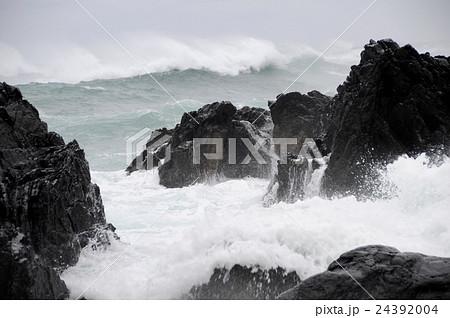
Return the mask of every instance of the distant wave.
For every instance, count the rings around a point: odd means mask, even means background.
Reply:
[[[56,43],[40,47],[40,53],[35,56],[29,52],[22,52],[0,41],[0,74],[3,74],[4,80],[14,84],[21,84],[33,82],[49,83],[47,82],[76,83],[98,79],[110,79],[128,77],[145,74],[189,69],[206,70],[220,74],[233,76],[249,72],[258,72],[268,67],[285,68],[293,61],[300,58],[317,56],[319,52],[308,46],[301,44],[277,46],[271,41],[249,37],[231,37],[214,40],[194,39],[183,41],[161,36],[153,35],[149,36],[140,34],[131,36],[127,40],[127,49],[139,62],[139,66],[117,46],[106,45],[104,49],[90,49],[69,43]]]

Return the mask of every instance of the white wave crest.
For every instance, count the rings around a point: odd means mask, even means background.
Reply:
[[[1,52],[0,65],[0,72],[5,80],[13,84],[33,82],[54,82],[75,83],[97,79],[109,79],[134,76],[147,73],[162,72],[171,70],[204,69],[224,75],[235,76],[243,72],[258,71],[268,66],[283,68],[294,59],[304,56],[317,55],[317,51],[305,45],[300,44],[285,46],[280,50],[272,41],[250,37],[230,37],[211,40],[194,38],[181,40],[152,34],[133,34],[124,39],[119,39],[130,54],[137,60],[138,64],[110,39],[106,42],[94,48],[88,48],[72,43],[44,43],[40,46],[31,48],[25,52],[20,52],[9,45],[0,43]],[[40,52],[35,54],[31,52]]]

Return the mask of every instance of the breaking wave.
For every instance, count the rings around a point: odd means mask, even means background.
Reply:
[[[136,173],[127,178],[123,172],[93,172],[93,178],[101,187],[108,220],[114,224],[121,239],[104,251],[83,250],[79,264],[65,271],[62,276],[75,298],[86,288],[129,246],[128,250],[84,295],[89,299],[155,299],[178,298],[194,285],[207,282],[215,267],[231,267],[235,264],[260,266],[264,269],[280,266],[297,272],[303,279],[324,270],[332,260],[344,252],[365,244],[381,244],[394,246],[402,251],[411,251],[444,256],[450,254],[450,217],[448,213],[450,181],[450,161],[447,157],[440,166],[431,166],[424,154],[417,158],[401,157],[387,168],[387,177],[396,187],[396,194],[393,199],[362,202],[352,197],[330,200],[315,197],[292,204],[280,203],[268,208],[262,207],[262,198],[268,184],[268,180],[256,179],[232,180],[211,186],[202,184],[180,189],[166,189],[158,184],[158,175],[151,172]],[[134,244],[130,246],[162,213],[161,218]]]
[[[245,72],[259,71],[271,67],[283,69],[295,60],[314,57],[321,53],[310,47],[302,44],[277,46],[271,41],[249,37],[231,37],[213,40],[197,39],[181,40],[155,35],[134,35],[125,40],[127,49],[136,59],[137,63],[118,47],[110,43],[102,49],[92,50],[70,43],[46,44],[36,49],[40,54],[32,55],[29,51],[23,54],[13,47],[0,42],[0,73],[4,76],[3,80],[13,84],[36,82],[47,83],[51,82],[68,83],[74,83],[99,79],[110,79],[128,77],[150,73],[155,73],[189,69],[206,70],[223,75],[235,76]],[[340,63],[344,60],[346,65],[359,59],[352,52],[350,59],[334,58],[330,56],[330,63]],[[345,55],[343,50],[338,56]]]

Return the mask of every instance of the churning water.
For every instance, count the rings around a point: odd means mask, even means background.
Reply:
[[[66,270],[62,276],[71,291],[71,297],[77,298],[123,251],[127,250],[85,294],[88,299],[122,298],[143,299],[178,298],[195,284],[207,282],[215,267],[242,265],[258,265],[264,269],[278,266],[297,271],[302,279],[324,270],[331,261],[345,251],[365,244],[381,244],[393,246],[403,251],[412,251],[441,256],[450,256],[450,160],[446,159],[440,166],[430,166],[425,155],[414,158],[401,157],[387,168],[386,179],[396,185],[396,196],[389,200],[359,202],[354,197],[326,200],[316,196],[320,175],[312,176],[316,184],[309,189],[308,199],[291,204],[280,203],[264,209],[262,199],[270,180],[256,179],[230,180],[214,185],[199,184],[181,189],[167,189],[159,185],[158,175],[152,172],[138,172],[126,177],[124,170],[126,166],[125,139],[145,127],[151,128],[172,127],[179,121],[184,110],[159,89],[148,75],[108,80],[97,80],[75,84],[51,83],[33,83],[19,86],[23,94],[40,112],[42,119],[49,124],[49,129],[60,133],[66,140],[77,139],[86,152],[94,182],[100,186],[108,221],[116,225],[121,241],[113,241],[110,247],[98,250],[84,249],[77,265]],[[231,75],[200,69],[175,70],[153,74],[181,103],[186,110],[193,110],[213,101],[229,100],[239,107],[244,105],[264,107],[290,84],[311,60],[303,59],[291,62],[287,69],[271,66]],[[334,88],[345,79],[349,67],[320,61],[292,89],[303,93],[315,89],[334,95]]]

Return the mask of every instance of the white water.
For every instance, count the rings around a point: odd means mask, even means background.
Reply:
[[[313,171],[312,170],[312,161],[310,158],[308,161],[308,169],[311,171],[309,183],[305,186],[305,198],[312,198],[320,195],[320,193],[322,182],[323,177],[325,173],[326,167],[327,169],[327,164],[323,158],[319,158],[321,159],[313,159],[318,161],[320,165],[321,166]],[[308,173],[310,173],[309,170]]]
[[[65,42],[38,44],[40,54],[31,54],[27,52],[26,56],[14,47],[0,40],[0,73],[5,81],[11,84],[35,82],[47,83],[52,82],[74,83],[99,79],[109,79],[129,77],[147,73],[162,72],[192,69],[207,70],[224,75],[236,76],[243,72],[260,71],[270,66],[278,68],[285,68],[294,61],[303,58],[314,58],[320,54],[320,50],[315,49],[307,45],[299,43],[277,47],[274,42],[260,38],[236,36],[207,40],[198,38],[182,40],[155,34],[133,34],[127,37],[127,48],[139,62],[139,67],[115,45],[106,45],[107,49],[98,48],[94,49]],[[350,65],[358,61],[360,48],[355,48],[347,43],[340,41],[339,45],[335,45],[322,60],[338,67],[329,67],[327,71],[334,77],[342,78],[346,76],[347,67],[342,70],[339,65]]]
[[[330,262],[344,252],[359,246],[369,244],[381,244],[393,246],[402,251],[410,251],[441,256],[450,256],[450,159],[439,167],[428,167],[426,158],[422,156],[416,159],[402,157],[388,168],[387,179],[397,186],[397,197],[388,201],[360,202],[351,197],[331,201],[315,197],[292,204],[281,203],[264,209],[261,202],[269,181],[258,179],[233,180],[210,186],[201,184],[181,189],[165,189],[158,184],[158,177],[150,172],[133,173],[129,178],[122,172],[92,172],[93,180],[101,186],[108,221],[114,224],[121,239],[105,250],[95,251],[85,249],[78,264],[64,272],[62,276],[71,291],[71,297],[78,297],[125,249],[129,248],[84,295],[89,299],[151,299],[178,298],[193,285],[208,281],[214,267],[257,264],[265,268],[281,266],[289,270],[295,270],[303,278],[325,270]],[[135,243],[130,246],[163,212],[167,212]]]

